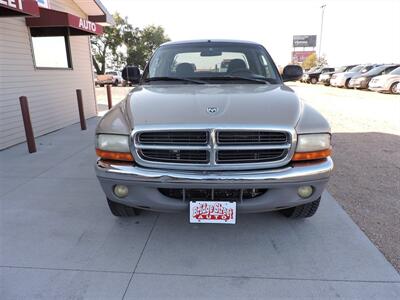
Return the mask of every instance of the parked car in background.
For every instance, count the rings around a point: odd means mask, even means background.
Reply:
[[[374,64],[368,64],[366,65],[359,65],[353,68],[346,72],[338,73],[332,75],[330,82],[331,86],[339,87],[343,87],[350,88],[349,85],[351,78],[357,75],[363,74],[367,72],[373,68],[380,65]]]
[[[103,86],[107,84],[112,84],[113,86],[117,86],[122,83],[123,79],[122,80],[121,72],[117,71],[108,71],[103,75],[97,75],[97,85]]]
[[[326,85],[324,86],[329,86],[330,84],[330,80],[333,75],[333,74],[338,73],[346,72],[358,65],[349,65],[347,66],[343,66],[338,68],[331,72],[326,72],[320,75],[319,78],[319,83]]]
[[[351,88],[362,89],[367,89],[368,85],[372,78],[377,76],[382,75],[388,74],[399,66],[400,65],[395,65],[391,64],[393,65],[384,65],[376,67],[365,73],[359,75],[353,76],[349,83],[349,87]]]
[[[382,92],[389,92],[395,94],[400,85],[400,67],[398,67],[392,71],[388,74],[377,76],[371,79],[369,83],[368,88],[373,91]]]
[[[306,82],[306,81],[308,77],[308,73],[311,73],[316,71],[320,69],[320,67],[314,67],[304,72],[302,78],[301,76],[300,82]]]
[[[330,72],[334,72],[335,70],[334,68],[330,67],[322,67],[310,72],[307,72],[303,77],[304,82],[309,83],[316,84],[318,81],[321,74],[324,74]]]

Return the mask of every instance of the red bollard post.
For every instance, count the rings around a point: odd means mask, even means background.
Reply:
[[[24,96],[19,97],[22,115],[25,131],[28,148],[29,153],[34,153],[37,151],[35,142],[34,135],[31,122],[27,98],[28,97]]]
[[[76,90],[77,97],[77,101],[78,105],[79,113],[80,120],[81,130],[85,130],[87,129],[86,125],[86,121],[85,118],[83,104],[82,93],[83,92],[79,89]]]
[[[108,108],[111,109],[113,105],[112,104],[112,100],[111,85],[107,84],[109,85],[106,85],[107,95],[108,104]]]

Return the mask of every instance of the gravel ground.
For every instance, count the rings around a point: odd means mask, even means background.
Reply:
[[[333,156],[335,164],[335,170],[329,184],[328,190],[339,202],[351,217],[394,266],[400,272],[400,144],[400,96],[383,94],[366,91],[349,90],[322,86],[297,83],[288,83],[302,99],[320,111],[329,121],[332,127],[333,137]],[[107,110],[106,88],[96,88],[99,112],[100,116]],[[112,87],[114,104],[122,100],[131,88],[127,87]]]
[[[328,188],[329,191],[370,239],[375,244],[399,272],[400,270],[400,144],[400,95],[391,95],[321,86],[296,83],[289,85],[299,94],[302,99],[320,111],[329,121],[332,127],[333,137],[333,156],[335,164],[335,169]]]

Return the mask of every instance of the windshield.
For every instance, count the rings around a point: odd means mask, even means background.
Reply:
[[[157,50],[151,59],[144,73],[143,78],[143,82],[153,82],[166,80],[176,83],[192,83],[196,80],[207,83],[218,81],[218,83],[230,83],[239,79],[241,83],[266,83],[260,80],[267,81],[271,83],[280,83],[281,79],[272,60],[264,48],[255,44],[220,42],[203,42],[199,43],[175,44],[162,46]],[[171,81],[173,78],[180,79],[191,79],[191,81],[187,80],[179,80]],[[247,80],[248,79],[255,79],[255,81]]]
[[[381,66],[373,68],[366,72],[365,73],[364,75],[367,76],[372,75],[376,75],[380,73],[386,69],[388,67],[386,66]]]
[[[400,67],[398,67],[391,72],[389,73],[395,75],[400,75]]]
[[[358,72],[362,70],[365,66],[363,65],[358,65],[360,66],[353,67],[353,68],[348,71],[350,72]]]

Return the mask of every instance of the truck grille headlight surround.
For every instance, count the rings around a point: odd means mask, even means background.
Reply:
[[[322,159],[327,157],[331,155],[331,135],[327,133],[322,134],[308,134],[298,135],[298,139],[296,151],[292,159],[294,161],[302,161],[309,160]]]
[[[129,161],[133,161],[133,157],[130,151],[129,142],[129,136],[125,135],[107,134],[100,134],[96,136],[96,153],[100,158],[110,160]]]

